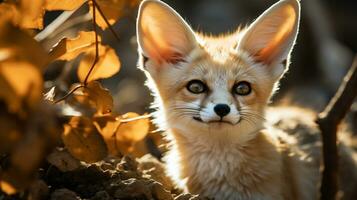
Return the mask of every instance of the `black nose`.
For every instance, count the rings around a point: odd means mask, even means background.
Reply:
[[[227,113],[228,115],[230,111],[230,107],[226,104],[217,104],[214,108],[214,110],[218,116],[223,117],[227,115]]]

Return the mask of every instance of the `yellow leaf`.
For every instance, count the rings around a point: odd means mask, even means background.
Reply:
[[[15,194],[17,191],[15,187],[11,184],[6,181],[1,181],[0,179],[0,189],[6,193],[6,194],[11,195]]]
[[[20,26],[24,28],[44,29],[43,28],[43,17],[45,12],[44,8],[45,2],[44,0],[21,0],[20,3],[20,7],[21,19]]]
[[[104,78],[108,78],[112,76],[117,73],[120,69],[120,62],[118,57],[113,49],[108,46],[104,46],[99,48],[99,59],[92,71],[88,79],[88,82]],[[95,49],[93,49],[87,53],[81,61],[77,72],[80,81],[83,82],[93,64],[95,57]]]
[[[135,148],[139,142],[141,142],[146,136],[149,130],[149,118],[145,116],[141,116],[135,113],[128,113],[120,117],[111,115],[99,116],[93,118],[93,123],[99,132],[103,137],[107,145],[109,154],[114,155],[122,154],[137,153]]]
[[[0,20],[11,20],[13,24],[22,27],[20,28],[31,29],[42,29],[43,27],[44,5],[44,0],[20,0],[20,2],[14,1],[8,1],[4,3],[0,4]]]
[[[89,104],[88,106],[95,108],[97,110],[96,114],[101,115],[111,113],[113,108],[113,99],[108,89],[103,88],[99,82],[95,81],[88,83],[87,87],[82,88],[76,92],[75,93],[75,99],[82,104]]]
[[[17,6],[13,3],[8,2],[4,3],[1,3],[0,6],[0,21],[10,21],[14,24],[16,25],[20,24],[18,23],[21,17]]]
[[[62,139],[66,147],[71,154],[76,158],[83,161],[91,163],[98,161],[104,158],[107,154],[107,149],[104,141],[102,137],[98,132],[92,123],[90,119],[83,117],[73,117],[70,121],[64,128],[64,132],[62,136]]]
[[[121,119],[121,123],[117,130],[116,135],[117,146],[121,149],[122,153],[125,154],[132,152],[134,150],[133,148],[136,142],[143,140],[148,133],[150,125],[149,118],[147,117],[142,117],[136,113],[130,113],[132,112],[124,114]]]
[[[41,45],[29,35],[11,24],[9,21],[0,21],[0,58],[1,58],[5,51],[7,55],[8,54],[6,59],[1,59],[0,61],[12,59],[18,61],[26,61],[32,64],[42,70],[46,67],[49,61],[47,52],[43,49]]]
[[[57,60],[55,59],[64,60],[71,60],[75,58],[80,54],[88,51],[94,48],[95,48],[95,32],[91,31],[88,32],[82,31],[80,32],[79,32],[78,36],[74,38],[65,38],[60,41],[50,52],[50,56],[51,60]],[[100,36],[98,36],[98,40],[100,43],[101,39]]]
[[[113,99],[108,89],[103,88],[99,82],[94,81],[89,83],[88,84],[88,85],[79,89],[74,93],[73,98],[69,98],[67,102],[68,103],[77,110],[83,113],[85,113],[84,115],[88,116],[92,116],[93,114],[98,115],[102,115],[107,114],[112,112],[113,108]]]
[[[83,82],[90,69],[93,64],[95,57],[95,34],[92,30],[91,32],[80,32],[77,37],[72,39],[66,38],[63,39],[51,50],[50,55],[51,60],[71,60],[75,58],[79,55],[83,53],[85,54],[80,63],[78,70],[78,75],[79,79]],[[113,49],[108,46],[104,46],[99,43],[98,45],[99,47],[98,57],[99,59],[90,76],[88,82],[99,79],[104,78],[110,77],[119,71],[120,67],[120,62],[118,57]],[[100,42],[102,38],[98,37],[98,42]]]
[[[120,136],[116,137],[121,140],[127,140],[138,141],[143,139],[147,134],[150,126],[150,122],[149,117],[144,116],[144,117],[139,115],[139,114],[131,112],[122,115],[121,122],[122,122],[118,130]]]
[[[0,62],[0,99],[4,99],[7,104],[8,108],[11,112],[17,112],[21,110],[23,105],[27,107],[34,107],[38,103],[42,96],[42,92],[43,82],[41,72],[34,66],[25,62],[7,61],[5,62]]]
[[[97,116],[93,118],[93,123],[99,132],[103,137],[108,149],[108,153],[111,155],[120,155],[120,150],[116,142],[116,133],[117,129],[120,124],[120,118],[110,115],[105,115],[103,116]]]
[[[30,108],[37,104],[42,95],[43,81],[41,71],[46,65],[47,61],[47,54],[37,42],[28,35],[12,25],[8,22],[4,21],[0,21],[0,89],[0,99],[4,99],[7,104],[8,108],[11,112],[17,112],[21,110],[22,105]]]
[[[46,7],[45,5],[46,10],[52,11],[55,10],[74,10],[80,7],[86,0],[46,0]]]
[[[120,18],[126,15],[128,15],[137,7],[140,2],[141,1],[135,0],[96,0],[96,2],[100,8],[110,24],[112,25]],[[97,9],[96,12],[96,21],[97,25],[103,29],[107,29],[107,25]],[[92,8],[90,8],[91,16],[92,14]]]

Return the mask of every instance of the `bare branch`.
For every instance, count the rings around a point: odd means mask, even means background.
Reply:
[[[55,104],[56,104],[66,99],[71,95],[77,90],[80,88],[84,87],[84,85],[80,85],[82,84],[78,85],[71,90],[64,96],[60,98],[53,102]]]
[[[107,25],[109,29],[117,40],[118,42],[120,41],[119,37],[116,33],[112,27],[112,26],[107,19],[104,14],[100,7],[96,2],[97,1],[93,0],[93,3],[98,10],[101,16]]]
[[[83,84],[86,86],[88,81],[88,79],[95,66],[98,61],[99,51],[98,36],[96,24],[96,11],[95,0],[90,0],[92,1],[93,17],[93,29],[95,33],[95,58],[93,63],[84,80]]]
[[[150,114],[146,114],[148,115],[144,115],[136,117],[125,119],[121,119],[120,121],[121,123],[125,123],[134,121],[148,118],[152,117],[152,115]]]
[[[356,56],[352,66],[348,73],[344,78],[338,90],[325,109],[322,113],[320,113],[316,121],[321,131],[322,136],[323,148],[323,159],[324,165],[322,177],[321,187],[320,189],[321,195],[320,199],[325,200],[335,200],[338,190],[338,159],[337,136],[337,128],[340,123],[347,113],[351,106],[355,97],[357,96],[357,56]]]

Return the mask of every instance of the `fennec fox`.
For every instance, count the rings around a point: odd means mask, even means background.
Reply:
[[[265,200],[294,199],[316,199],[318,195],[318,186],[319,176],[318,165],[312,164],[290,135],[265,125],[265,118],[269,118],[269,114],[265,114],[268,102],[277,87],[279,80],[288,69],[289,55],[294,45],[299,28],[300,6],[298,0],[281,0],[267,10],[248,27],[230,34],[214,37],[195,33],[179,14],[163,2],[154,0],[144,0],[140,7],[137,22],[137,35],[140,56],[139,65],[148,76],[148,85],[156,97],[156,123],[165,130],[172,143],[166,159],[168,173],[178,186],[190,192],[217,199],[230,200],[246,199]]]

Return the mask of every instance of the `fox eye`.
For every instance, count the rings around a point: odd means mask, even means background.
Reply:
[[[236,94],[243,96],[249,95],[250,94],[252,89],[251,90],[251,86],[249,82],[245,81],[243,81],[236,83],[233,87],[233,92]]]
[[[191,93],[198,94],[205,92],[207,89],[207,87],[202,81],[198,80],[191,80],[191,82],[190,80],[186,86],[187,90],[191,92]]]

